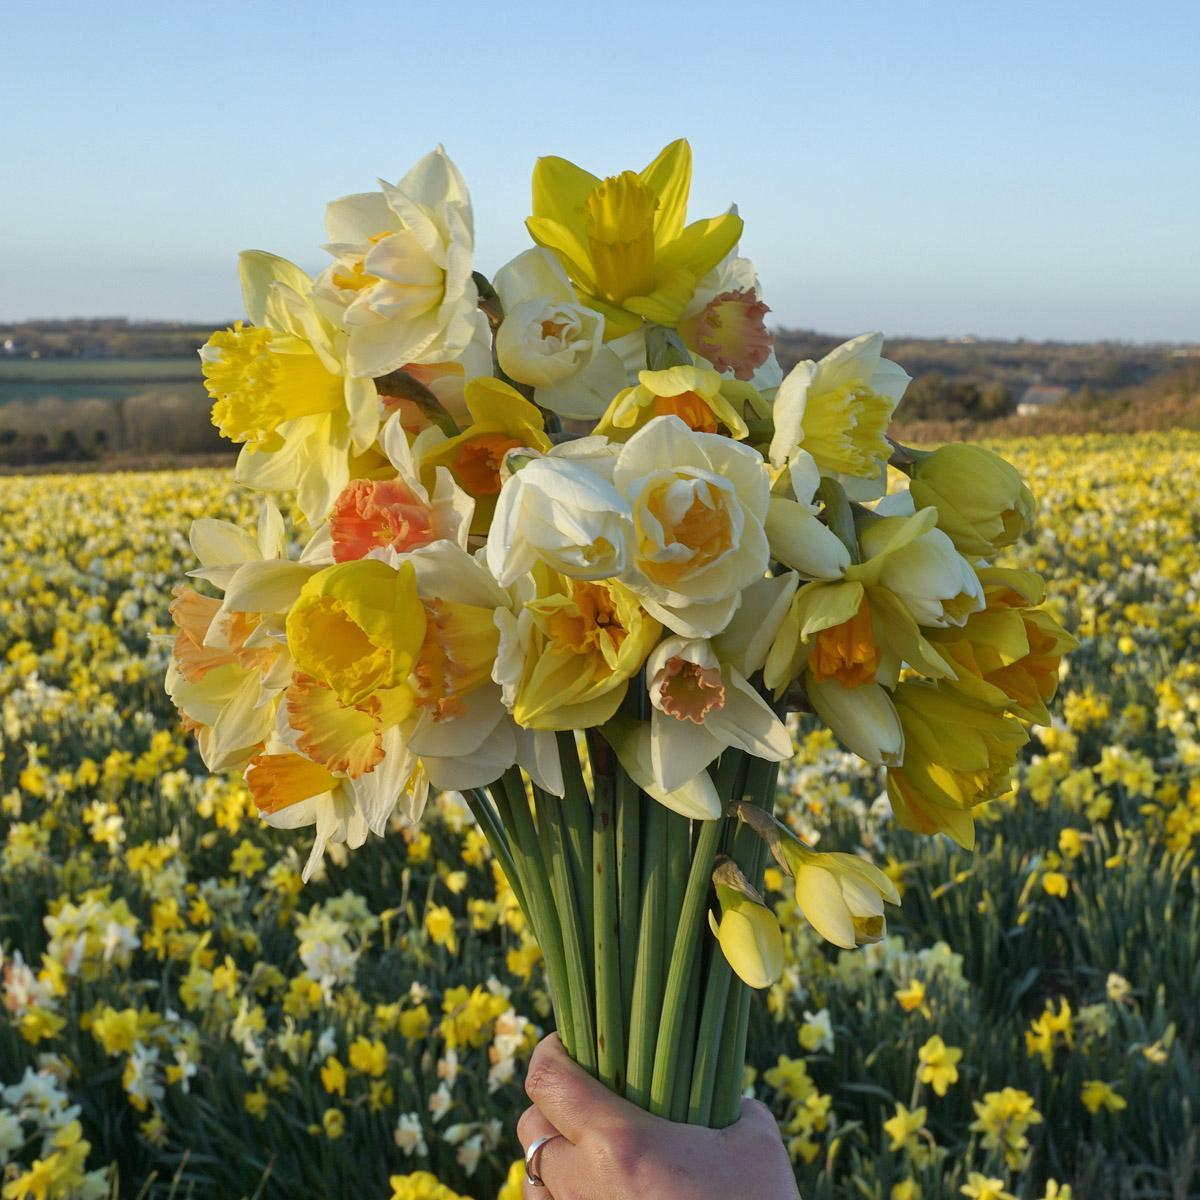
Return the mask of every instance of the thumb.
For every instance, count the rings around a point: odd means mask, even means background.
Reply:
[[[636,1123],[647,1115],[611,1091],[570,1059],[556,1034],[551,1034],[536,1047],[530,1061],[525,1087],[527,1094],[545,1118],[572,1143],[576,1143],[587,1128]]]

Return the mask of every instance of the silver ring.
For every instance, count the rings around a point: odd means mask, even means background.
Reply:
[[[555,1133],[535,1139],[530,1145],[524,1154],[526,1180],[534,1187],[545,1187],[544,1182],[538,1172],[537,1167],[541,1152],[548,1143],[564,1135]]]

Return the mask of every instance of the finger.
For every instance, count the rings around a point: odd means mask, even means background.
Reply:
[[[523,1200],[570,1200],[579,1193],[571,1184],[579,1184],[577,1164],[574,1170],[570,1160],[578,1152],[563,1135],[558,1134],[540,1150],[535,1163],[535,1172],[542,1181],[542,1185],[531,1184],[527,1177],[523,1183]]]
[[[586,1129],[624,1124],[640,1124],[647,1115],[614,1093],[572,1061],[563,1048],[557,1034],[552,1034],[539,1043],[531,1058],[526,1080],[526,1093],[544,1116],[572,1143],[577,1143]]]
[[[557,1135],[561,1132],[540,1112],[536,1106],[531,1106],[524,1111],[519,1119],[517,1126],[517,1136],[522,1147],[527,1151],[531,1144],[539,1138]]]

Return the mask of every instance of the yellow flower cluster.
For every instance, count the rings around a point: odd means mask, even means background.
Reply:
[[[524,1062],[550,1014],[539,952],[488,846],[456,795],[435,792],[419,834],[397,815],[392,835],[349,857],[336,844],[302,892],[303,848],[285,831],[266,829],[244,782],[208,776],[158,683],[177,630],[167,611],[170,585],[193,561],[180,528],[215,513],[248,527],[257,511],[217,472],[3,479],[0,487],[0,1197],[102,1198],[117,1166],[122,1188],[172,1176],[181,1148],[221,1145],[204,1170],[217,1194],[252,1195],[266,1170],[261,1147],[302,1136],[365,1165],[378,1198],[415,1176],[474,1200],[521,1195],[512,1131]],[[1047,608],[1084,643],[1067,661],[1050,724],[1037,726],[1017,770],[1017,797],[975,809],[981,846],[974,856],[895,834],[880,797],[882,779],[812,721],[793,722],[799,754],[785,766],[781,787],[786,823],[809,844],[862,845],[904,894],[904,931],[850,954],[819,945],[782,870],[768,878],[768,896],[786,934],[785,970],[769,994],[770,1018],[751,1027],[756,1091],[779,1115],[806,1193],[856,1177],[872,1194],[1065,1197],[1105,1193],[1106,1182],[1186,1143],[1198,1103],[1191,1015],[1176,964],[1194,962],[1195,849],[1200,835],[1200,618],[1196,597],[1200,438],[1183,435],[1013,443],[1003,448],[1043,501],[1037,536],[1008,550],[1011,562],[1047,576]],[[279,1159],[273,1184],[292,1194],[338,1194],[343,1176],[313,1177]],[[1064,961],[1080,971],[1046,973],[1017,993],[1027,968]],[[977,937],[994,947],[997,958],[961,958]],[[886,1093],[839,1089],[848,1072]],[[1096,1146],[1097,1164],[1077,1160],[1078,1145]],[[96,1113],[119,1122],[115,1139]]]

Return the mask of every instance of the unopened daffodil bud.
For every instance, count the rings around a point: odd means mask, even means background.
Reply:
[[[997,454],[982,447],[965,443],[950,443],[923,457],[913,466],[910,490],[916,508],[935,507],[938,513],[938,525],[951,539],[960,552],[972,558],[991,557],[996,551],[1015,542],[1030,528],[1036,512],[1036,500],[1015,468]]]
[[[764,810],[748,803],[738,803],[735,814],[764,838],[781,868],[795,880],[795,901],[808,922],[821,937],[845,949],[880,941],[886,934],[884,903],[899,905],[900,897],[893,881],[882,871],[858,855],[815,851],[806,846],[785,826]]]
[[[778,921],[761,896],[731,859],[722,856],[718,861],[712,876],[721,912],[720,921],[710,912],[710,926],[731,968],[747,986],[759,989],[771,986],[782,975],[784,947]]]

